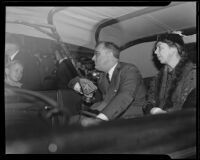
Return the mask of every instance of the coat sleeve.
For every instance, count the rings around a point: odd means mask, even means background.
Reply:
[[[196,88],[196,66],[188,66],[188,67],[185,71],[182,77],[182,79],[183,80],[179,81],[177,89],[173,98],[173,107],[170,108],[166,111],[170,112],[177,111],[177,110],[181,110],[188,96],[191,92],[193,90]],[[196,98],[192,99],[195,100],[195,99]],[[185,108],[187,107],[185,106],[184,106]]]
[[[138,89],[141,84],[142,80],[142,77],[137,68],[133,67],[129,67],[123,71],[121,71],[119,77],[117,78],[121,78],[119,80],[119,87],[117,91],[115,90],[112,91],[114,92],[109,94],[114,94],[113,98],[111,100],[107,105],[102,111],[102,113],[106,115],[108,118],[109,119],[113,119],[115,118],[128,108],[129,106],[133,101],[136,95]]]
[[[193,67],[189,72],[187,75],[187,76],[184,77],[184,81],[182,85],[180,100],[180,104],[181,102],[180,106],[182,106],[185,101],[186,100],[188,95],[189,95],[192,90],[196,88],[196,67]]]

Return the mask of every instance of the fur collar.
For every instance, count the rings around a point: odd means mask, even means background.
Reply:
[[[166,96],[165,102],[163,108],[164,109],[172,108],[173,107],[172,96],[177,87],[180,80],[181,80],[185,69],[184,69],[187,64],[189,61],[188,57],[187,56],[183,56],[177,65],[174,69],[173,71],[174,77],[173,75],[172,81],[170,87]],[[158,107],[160,103],[159,101],[159,97],[161,89],[162,81],[164,75],[165,69],[165,67],[163,67],[159,73],[158,76],[157,83],[156,94],[157,96],[156,103]]]

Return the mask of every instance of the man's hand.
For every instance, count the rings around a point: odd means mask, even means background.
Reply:
[[[93,118],[83,117],[85,118],[82,118],[80,122],[82,126],[87,127],[92,125],[96,125],[100,123],[101,121],[102,123],[102,120]]]
[[[74,86],[74,88],[73,89],[78,92],[82,94],[83,94],[81,90],[81,87],[79,83],[77,82]]]
[[[162,109],[157,107],[153,107],[150,111],[151,114],[157,114],[168,113],[166,111],[162,110]]]

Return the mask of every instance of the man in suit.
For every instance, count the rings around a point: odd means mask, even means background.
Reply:
[[[59,52],[56,49],[55,54],[57,61],[58,64],[57,65],[56,78],[57,76],[57,88],[60,89],[66,89],[68,88],[68,84],[70,80],[77,76],[78,76],[78,74],[75,68],[69,58],[66,57],[62,58]]]
[[[22,64],[24,67],[23,78],[22,76],[21,83],[23,84],[24,88],[32,90],[40,90],[40,80],[39,73],[35,58],[29,54],[27,53],[23,53],[20,49],[20,45],[19,40],[18,38],[13,36],[14,37],[8,37],[10,38],[6,39],[5,49],[6,59],[5,63],[15,60],[19,60]]]
[[[102,121],[106,121],[113,120],[119,118],[126,118],[124,119],[137,117],[143,115],[142,107],[145,103],[145,97],[146,91],[144,86],[142,77],[139,71],[135,65],[119,62],[120,51],[118,47],[114,43],[108,42],[99,42],[96,47],[94,55],[92,59],[95,63],[95,68],[98,70],[104,72],[100,76],[98,83],[98,87],[102,95],[102,99],[98,102],[91,106],[91,109],[100,111],[99,114],[94,118],[90,118],[86,117],[82,118],[81,123],[83,126],[87,126],[97,124]]]

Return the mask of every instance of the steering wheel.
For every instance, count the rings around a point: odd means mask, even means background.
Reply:
[[[34,97],[39,99],[45,103],[53,107],[53,108],[58,107],[58,105],[56,101],[44,95],[34,91],[26,90],[28,89],[14,88],[5,88],[5,96],[10,96],[19,95],[25,98],[27,98],[27,96],[29,96]]]
[[[63,111],[61,111],[59,106],[57,102],[54,100],[42,94],[37,92],[24,89],[18,88],[5,88],[5,98],[9,99],[9,97],[16,96],[21,97],[19,98],[29,99],[30,101],[31,97],[33,102],[34,101],[36,100],[34,99],[33,98],[39,99],[42,102],[46,104],[42,109],[46,111],[45,114],[45,118],[50,118],[54,124],[58,124],[60,123],[58,119],[58,117],[62,114],[59,114]],[[14,102],[15,105],[20,102]],[[5,105],[7,106],[5,107],[9,107],[9,105]],[[16,107],[14,106],[15,107],[10,107],[12,108]],[[36,109],[35,105],[34,108]],[[9,104],[9,100],[8,103]],[[4,108],[6,109],[8,108]],[[33,110],[33,107],[32,108]]]

